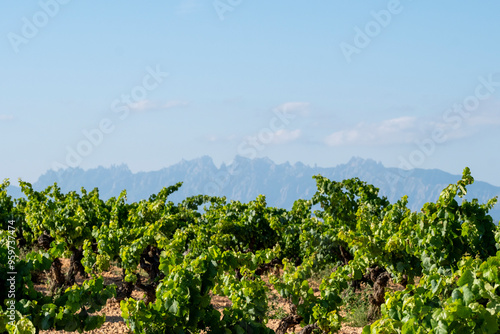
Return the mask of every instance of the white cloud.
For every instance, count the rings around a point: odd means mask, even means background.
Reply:
[[[206,141],[207,140],[210,142],[215,142],[219,139],[218,138],[216,135],[210,134],[211,135],[206,135],[205,139],[206,137]]]
[[[14,116],[12,115],[0,114],[0,121],[9,121],[14,119]]]
[[[491,99],[482,102],[480,106],[474,110],[468,111],[462,106],[457,104],[442,112],[433,118],[417,117],[408,116],[384,120],[379,122],[369,123],[361,122],[349,128],[337,131],[325,137],[324,141],[327,145],[334,146],[361,145],[372,146],[394,144],[413,144],[422,140],[432,138],[437,131],[440,131],[438,137],[444,137],[446,141],[457,140],[470,137],[485,131],[491,131],[492,127],[498,128],[500,125],[500,101]]]
[[[326,144],[332,146],[355,145],[380,145],[406,143],[412,142],[417,138],[419,130],[417,124],[417,119],[414,117],[406,116],[404,117],[394,118],[375,123],[359,123],[353,127],[335,132],[327,136],[325,139]]]
[[[271,143],[274,144],[283,144],[288,143],[294,141],[299,138],[300,138],[302,133],[300,129],[293,130],[289,130],[281,129],[274,132],[272,138]]]
[[[471,110],[469,117],[465,120],[466,125],[475,126],[483,126],[500,125],[500,100],[489,100],[484,102],[483,103],[483,108],[482,108],[476,112]]]
[[[134,111],[142,112],[156,108],[156,105],[150,101],[148,100],[142,100],[131,104],[129,104],[129,108]]]
[[[203,135],[203,139],[210,142],[230,142],[238,139],[238,136],[234,134],[224,135],[208,134],[204,136]]]
[[[297,115],[306,116],[310,113],[310,103],[304,102],[287,102],[275,107],[276,111],[287,113],[292,113]]]
[[[460,108],[456,105],[449,109],[445,110],[440,119],[429,124],[435,129],[439,129],[445,133],[448,140],[460,139],[470,137],[478,133],[491,130],[491,127],[496,127],[500,126],[500,101],[491,99],[486,101],[482,101],[480,106],[473,110],[468,111],[462,106],[458,105]]]

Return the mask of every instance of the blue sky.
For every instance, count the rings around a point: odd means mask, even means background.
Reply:
[[[309,165],[332,166],[346,162],[353,156],[375,159],[387,166],[407,168],[437,168],[458,174],[469,165],[475,178],[500,186],[498,145],[500,141],[500,45],[498,41],[500,3],[493,1],[470,2],[430,1],[258,1],[237,0],[115,1],[40,0],[0,2],[0,88],[1,178],[35,180],[48,169],[79,166],[85,168],[125,163],[134,171],[156,170],[187,159],[210,155],[216,164],[231,162],[237,154],[250,158],[266,156],[279,163],[300,161]]]

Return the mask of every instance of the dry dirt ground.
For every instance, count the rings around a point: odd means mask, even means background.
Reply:
[[[119,302],[112,300],[108,300],[107,304],[101,311],[95,314],[106,315],[106,321],[101,328],[84,333],[101,334],[131,334],[121,315]],[[271,292],[272,296],[270,300],[273,306],[273,311],[271,311],[271,316],[277,312],[288,314],[290,310],[288,304],[285,299],[281,298],[268,282],[266,278],[264,278]],[[120,270],[117,268],[112,268],[109,272],[102,274],[106,284],[111,284],[115,283],[118,286],[121,282]],[[215,296],[212,299],[212,305],[221,312],[226,307],[230,306],[231,302],[227,297]],[[363,328],[352,327],[344,325],[339,333],[346,334],[360,334]],[[270,319],[267,325],[271,329],[276,330],[279,324],[280,319]],[[45,331],[39,331],[43,334],[68,333],[66,331],[47,330]],[[135,289],[132,294],[133,298],[138,299],[142,298],[143,293]],[[39,291],[46,292],[46,284],[39,284],[34,287]],[[301,329],[300,325],[293,328],[289,328],[288,333],[298,333]],[[69,260],[63,258],[63,272],[66,272],[69,264]],[[319,294],[318,285],[312,282],[311,287]],[[79,276],[77,276],[77,283],[80,283],[84,280]]]

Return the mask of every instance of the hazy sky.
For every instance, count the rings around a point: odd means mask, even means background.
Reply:
[[[125,163],[134,171],[156,170],[187,159],[210,155],[217,164],[231,162],[237,154],[249,158],[266,156],[277,162],[301,162],[325,167],[347,162],[353,156],[371,158],[388,166],[407,168],[437,168],[458,174],[469,165],[475,178],[500,186],[500,39],[499,1],[429,1],[259,1],[239,0],[109,1],[43,0],[39,1],[1,1],[0,6],[0,157],[0,179],[7,178],[34,181],[47,169],[78,166],[84,168]]]

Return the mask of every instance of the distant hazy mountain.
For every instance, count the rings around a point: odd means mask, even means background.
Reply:
[[[157,193],[163,187],[182,181],[183,185],[180,190],[172,195],[171,200],[177,202],[189,196],[201,194],[224,196],[230,199],[246,202],[253,200],[260,194],[266,195],[268,205],[290,209],[295,200],[300,198],[309,199],[316,192],[316,186],[312,176],[320,174],[330,179],[340,181],[347,178],[357,177],[381,189],[381,194],[387,197],[392,204],[404,195],[408,195],[409,205],[412,210],[419,210],[425,202],[435,201],[444,187],[459,180],[461,176],[447,173],[440,170],[415,169],[409,172],[396,168],[387,168],[375,161],[358,158],[352,158],[348,163],[329,168],[312,167],[299,163],[292,165],[288,163],[276,164],[267,158],[253,159],[238,157],[230,164],[217,168],[210,157],[205,156],[191,161],[182,161],[174,165],[157,171],[133,173],[124,165],[107,168],[101,167],[84,171],[79,168],[45,172],[33,185],[35,189],[42,189],[56,182],[65,192],[83,187],[88,190],[98,187],[102,199],[118,196],[123,189],[127,190],[128,202],[149,198],[151,194]],[[500,188],[477,180],[469,189],[468,198],[477,198],[482,203],[495,196],[500,196]],[[497,223],[500,218],[500,204],[491,213]],[[11,194],[16,197],[20,194],[19,189],[12,189]]]

